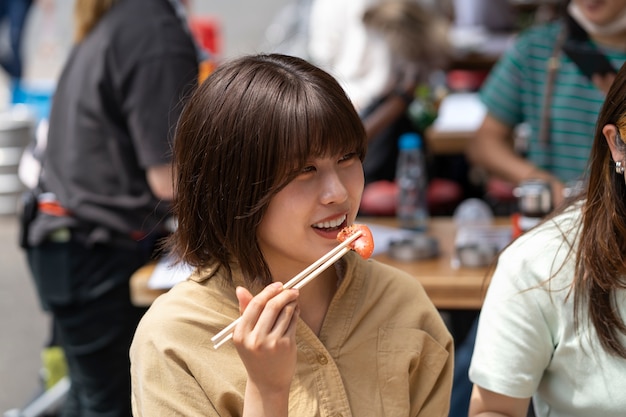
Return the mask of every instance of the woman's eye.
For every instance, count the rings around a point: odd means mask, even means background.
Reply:
[[[339,162],[342,162],[351,160],[358,156],[356,152],[352,152],[347,154],[346,154],[339,159]]]
[[[316,169],[315,166],[311,165],[307,166],[306,166],[301,170],[301,174],[312,173],[310,172],[315,172]]]

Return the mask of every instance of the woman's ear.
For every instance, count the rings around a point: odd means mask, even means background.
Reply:
[[[606,124],[602,130],[608,145],[610,149],[613,161],[624,161],[626,156],[622,150],[626,147],[626,143],[624,143],[620,134],[616,126],[612,124]]]

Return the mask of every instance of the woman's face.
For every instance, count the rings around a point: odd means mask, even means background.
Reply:
[[[273,197],[263,218],[257,232],[260,247],[273,275],[274,279],[283,281],[292,277],[338,244],[336,238],[338,231],[347,225],[353,223],[357,214],[364,185],[362,163],[355,153],[330,157],[311,159],[298,176]]]
[[[587,19],[597,25],[604,25],[612,22],[619,17],[620,17],[626,5],[626,0],[572,0],[574,4],[576,4]]]

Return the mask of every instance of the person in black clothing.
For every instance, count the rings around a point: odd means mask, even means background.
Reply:
[[[27,228],[26,242],[28,259],[43,307],[51,312],[69,367],[71,391],[62,416],[131,416],[129,346],[137,324],[145,310],[132,305],[129,290],[129,279],[134,272],[150,259],[160,237],[166,235],[170,205],[173,194],[170,159],[171,139],[184,99],[198,83],[198,55],[186,23],[177,12],[178,0],[77,0],[75,7],[75,44],[61,74],[52,103],[47,144],[36,204],[38,210]]]

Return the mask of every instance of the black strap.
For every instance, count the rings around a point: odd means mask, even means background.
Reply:
[[[564,14],[565,23],[564,21],[568,34],[568,39],[574,40],[582,42],[585,42],[590,40],[589,34],[584,30],[582,26],[579,25],[569,13]]]
[[[544,92],[541,115],[539,136],[540,142],[543,146],[548,146],[550,142],[550,129],[551,115],[550,113],[555,81],[560,64],[558,55],[562,52],[566,55],[577,65],[581,72],[591,80],[594,73],[594,68],[604,68],[611,72],[617,73],[617,71],[609,60],[590,40],[589,34],[568,14],[565,14],[563,27],[559,33],[558,37],[547,65],[548,65],[547,79]],[[593,55],[593,65],[583,65],[586,63],[580,59],[581,55],[581,50]]]
[[[591,41],[588,33],[568,14],[565,15],[565,26],[568,34],[565,42],[562,46],[563,51],[578,67],[581,72],[590,80],[595,73],[617,73],[617,70],[603,52],[594,45]]]

